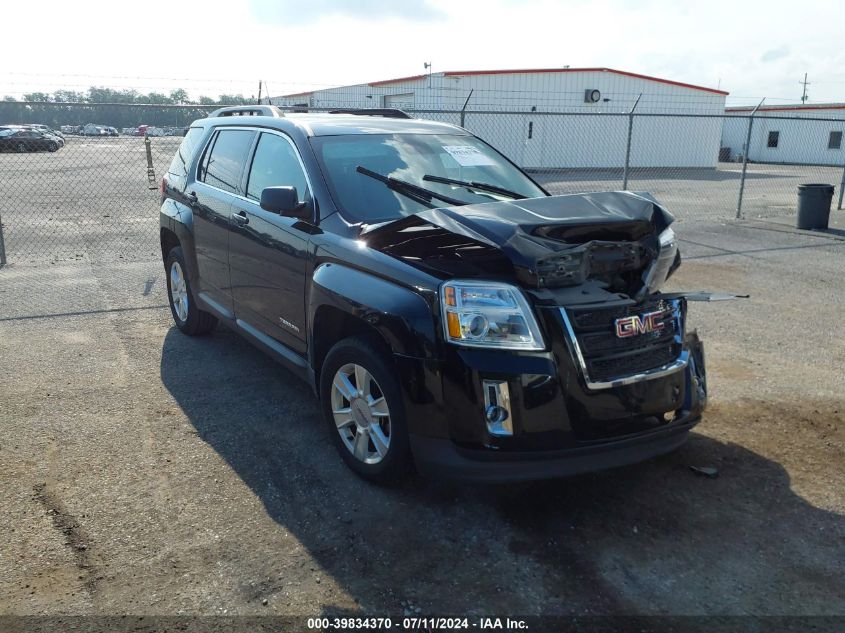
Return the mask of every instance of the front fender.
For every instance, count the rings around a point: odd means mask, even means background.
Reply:
[[[393,353],[423,359],[434,358],[436,344],[435,325],[430,305],[423,296],[408,288],[360,270],[333,263],[326,263],[317,267],[313,275],[308,312],[309,331],[313,337],[314,317],[321,306],[331,306],[362,320],[378,331],[389,345]]]
[[[308,308],[308,323],[313,324],[315,315],[320,306],[329,305],[358,318],[369,324],[382,335],[394,353],[417,358],[433,358],[435,354],[436,336],[431,307],[422,296],[412,290],[363,271],[338,264],[321,264],[314,272]]]
[[[448,437],[446,417],[442,409],[442,393],[439,363],[436,359],[436,326],[429,301],[421,294],[408,287],[387,280],[361,270],[334,263],[323,263],[314,271],[308,306],[309,350],[312,355],[311,361],[314,368],[314,350],[318,349],[314,324],[320,309],[329,306],[366,323],[376,331],[390,347],[393,353],[393,363],[403,394],[408,429],[411,434],[438,437]]]

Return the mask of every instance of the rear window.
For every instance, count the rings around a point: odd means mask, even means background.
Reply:
[[[187,181],[188,171],[194,155],[201,140],[204,132],[203,128],[190,128],[183,140],[169,167],[167,178],[169,185],[179,190],[184,190]]]
[[[200,180],[209,185],[230,193],[239,193],[240,188],[239,182],[243,167],[254,137],[254,132],[246,130],[219,130],[210,149],[204,159],[200,171]]]

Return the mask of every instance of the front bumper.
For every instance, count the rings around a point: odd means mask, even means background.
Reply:
[[[446,359],[423,366],[408,358],[400,371],[406,396],[405,406],[413,454],[419,471],[427,475],[483,482],[517,481],[565,476],[631,464],[673,450],[685,440],[690,429],[699,422],[708,397],[703,346],[695,332],[684,333],[685,306],[678,314],[672,351],[680,361],[667,370],[639,372],[635,380],[605,380],[598,386],[587,370],[592,357],[580,358],[572,336],[566,335],[565,318],[559,311],[547,311],[545,327],[551,345],[547,352],[521,353],[454,348]],[[486,393],[491,383],[507,385],[509,414],[506,432],[486,418],[489,401]],[[589,368],[601,367],[593,361]]]
[[[431,478],[455,479],[476,483],[502,483],[564,477],[613,468],[640,462],[676,449],[686,440],[689,432],[700,420],[700,415],[690,415],[665,427],[646,434],[640,434],[595,445],[561,450],[514,452],[501,452],[482,449],[464,449],[447,439],[411,436],[411,446],[418,472]]]

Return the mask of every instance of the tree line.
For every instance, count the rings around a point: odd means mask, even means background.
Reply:
[[[57,90],[51,93],[33,92],[24,94],[22,101],[7,95],[0,103],[0,124],[21,124],[34,123],[45,124],[55,128],[65,125],[79,126],[89,123],[111,126],[119,129],[146,124],[163,127],[184,127],[197,118],[202,118],[214,107],[247,103],[253,100],[240,94],[222,94],[216,99],[203,95],[192,101],[184,89],[174,89],[167,94],[159,92],[142,93],[131,89],[118,90],[104,87],[91,87],[87,91]],[[168,106],[183,106],[177,108]]]

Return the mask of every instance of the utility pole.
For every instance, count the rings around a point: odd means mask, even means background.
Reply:
[[[432,62],[424,62],[424,68],[428,70],[429,72],[429,88],[433,87],[432,86]]]
[[[257,104],[260,105],[261,103],[262,82],[262,80],[259,80],[259,86],[258,93]]]
[[[807,73],[805,73],[803,82],[799,82],[799,84],[803,85],[803,93],[801,99],[802,104],[804,104],[808,98],[807,91],[807,86],[811,84],[807,81]]]

